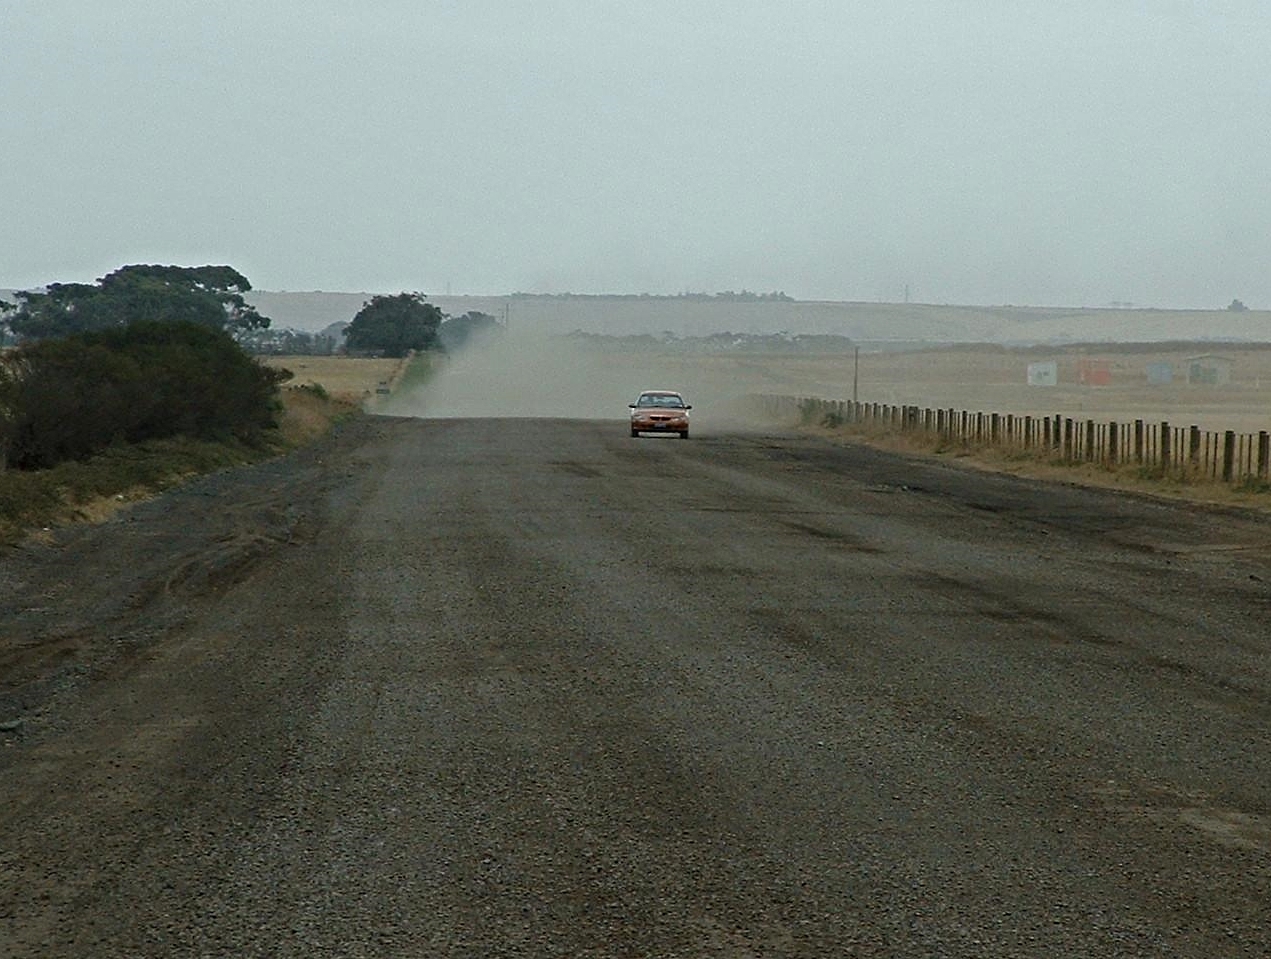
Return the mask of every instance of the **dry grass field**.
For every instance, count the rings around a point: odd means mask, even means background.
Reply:
[[[1186,374],[1192,358],[1210,351],[1184,346],[1113,346],[1101,351],[1043,352],[1006,350],[990,346],[901,353],[861,354],[858,388],[860,401],[1007,414],[1067,417],[1125,424],[1141,418],[1149,426],[1166,420],[1175,428],[1193,426],[1216,433],[1226,430],[1249,434],[1271,429],[1271,349],[1254,345],[1213,351],[1230,362],[1231,382],[1221,385],[1189,385]],[[1192,501],[1263,510],[1271,510],[1271,497],[1263,483],[1223,483],[1215,476],[1164,477],[1137,467],[1063,463],[1009,449],[951,444],[939,439],[865,427],[812,428],[832,439],[845,439],[910,452],[954,457],[968,466],[1050,480],[1124,490]],[[847,359],[810,358],[781,365],[784,377],[809,389],[779,389],[777,393],[837,399],[852,398],[853,360]],[[1029,387],[1025,381],[1028,363],[1053,360],[1058,363],[1059,383],[1054,387]],[[1105,361],[1112,379],[1104,386],[1083,385],[1078,382],[1078,363],[1082,357]],[[1172,368],[1174,380],[1166,384],[1148,384],[1148,364]]]
[[[375,395],[377,387],[382,383],[395,383],[404,369],[405,361],[391,358],[365,358],[341,356],[261,356],[261,362],[270,367],[289,369],[294,377],[283,386],[291,388],[312,385],[318,385],[334,397],[349,400],[364,400]]]
[[[394,395],[392,412],[427,415],[568,415],[587,417],[622,416],[630,392],[652,385],[685,390],[698,405],[703,419],[747,394],[764,393],[842,399],[858,398],[862,401],[1081,419],[1160,422],[1218,431],[1254,432],[1271,428],[1271,347],[1238,344],[1225,349],[1195,344],[1134,346],[1110,344],[1101,349],[1012,349],[990,344],[895,352],[861,352],[858,367],[852,354],[812,355],[694,354],[663,351],[647,354],[613,354],[516,347],[487,365],[472,362],[459,377],[442,376],[436,396]],[[392,359],[292,356],[267,358],[264,362],[292,370],[291,387],[317,383],[334,396],[363,402],[374,397],[379,383],[391,382],[395,393],[406,364]],[[1197,385],[1186,382],[1190,357],[1214,353],[1230,362],[1230,382],[1222,385]],[[1028,364],[1048,361],[1058,364],[1058,384],[1047,388],[1027,385]],[[1111,378],[1107,385],[1083,385],[1077,381],[1081,359],[1105,362]],[[1148,384],[1148,366],[1170,366],[1173,381],[1159,385]],[[462,389],[481,396],[482,403],[460,402]],[[566,397],[563,407],[552,407],[548,393]]]
[[[1080,419],[1157,422],[1166,420],[1176,425],[1243,432],[1271,429],[1271,349],[1247,346],[1217,349],[1196,347],[1112,346],[1102,351],[1053,352],[1009,349],[987,345],[904,352],[861,353],[858,375],[852,357],[731,358],[738,378],[762,380],[770,392],[835,399],[853,399],[853,386],[860,401],[1024,415],[1058,415]],[[1202,354],[1214,354],[1230,361],[1230,382],[1222,385],[1188,384],[1189,359]],[[1106,362],[1111,378],[1107,385],[1082,385],[1077,378],[1081,358]],[[1046,387],[1027,385],[1028,364],[1047,361],[1058,363],[1058,385]],[[1174,374],[1171,383],[1148,384],[1148,366],[1168,365]]]

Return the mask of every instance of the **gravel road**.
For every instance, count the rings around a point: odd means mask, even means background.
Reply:
[[[288,956],[549,957],[1260,957],[1271,952],[1271,523],[1259,517],[993,476],[804,437],[738,433],[630,440],[624,423],[364,418],[290,458],[203,479],[99,526],[63,530],[0,558],[0,955],[11,957]]]

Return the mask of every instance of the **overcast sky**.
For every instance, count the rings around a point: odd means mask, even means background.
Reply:
[[[125,263],[232,264],[259,289],[455,293],[782,290],[801,299],[902,300],[987,304],[1224,306],[1234,297],[1271,309],[1271,6],[1266,0],[793,0],[270,0],[3,0],[0,4],[0,288],[94,279]]]

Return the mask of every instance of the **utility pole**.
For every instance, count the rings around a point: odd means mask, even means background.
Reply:
[[[859,358],[860,350],[858,345],[854,349],[854,372],[852,398],[854,404],[858,402],[859,364]]]

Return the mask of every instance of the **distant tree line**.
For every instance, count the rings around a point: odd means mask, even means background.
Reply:
[[[438,348],[437,331],[444,317],[440,309],[427,301],[423,294],[403,292],[395,295],[378,295],[371,298],[353,318],[345,332],[347,350],[352,353],[370,353],[393,357],[402,357],[411,352]]]
[[[286,328],[276,329],[253,330],[238,336],[237,340],[246,350],[255,355],[330,355],[336,353],[342,345],[342,338],[328,333],[315,333]]]
[[[478,344],[503,332],[503,327],[494,316],[478,311],[470,311],[456,317],[446,317],[437,331],[441,347],[448,353],[454,353]]]
[[[453,352],[464,348],[484,337],[502,331],[501,325],[489,314],[473,311],[458,317],[449,317],[425,298],[423,293],[402,293],[391,295],[378,295],[367,302],[346,328],[346,349],[351,353],[370,353],[393,357],[402,357],[413,351],[434,350]]]
[[[403,356],[413,351],[435,350],[453,353],[474,345],[490,335],[500,333],[504,327],[492,316],[475,310],[454,317],[441,313],[439,322],[435,322],[435,307],[423,300],[421,294],[401,294],[396,296],[376,297],[367,302],[351,322],[336,323],[317,333],[287,328],[261,329],[238,335],[237,340],[248,350],[255,355],[330,355],[340,353],[368,356]],[[401,303],[401,296],[407,297],[413,302]],[[352,342],[347,341],[350,328],[353,332]]]

